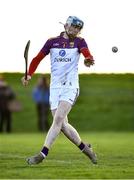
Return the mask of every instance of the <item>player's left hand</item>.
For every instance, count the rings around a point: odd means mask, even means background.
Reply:
[[[84,61],[84,65],[88,67],[91,67],[89,66],[94,65],[94,60],[92,59],[85,59]]]

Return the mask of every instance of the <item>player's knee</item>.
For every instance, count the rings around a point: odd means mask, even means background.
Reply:
[[[62,121],[63,123],[64,117],[61,115],[56,115],[54,118],[55,125],[60,126],[62,126]]]
[[[67,126],[67,122],[64,121],[62,124],[61,130],[64,132],[65,131]]]

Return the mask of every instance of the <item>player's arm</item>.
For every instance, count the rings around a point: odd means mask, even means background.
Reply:
[[[42,51],[40,51],[37,56],[33,58],[30,64],[28,74],[30,76],[32,76],[37,68],[42,59],[46,56]]]
[[[25,86],[28,85],[28,81],[30,80],[32,75],[33,75],[39,64],[44,57],[49,54],[51,46],[51,40],[48,39],[46,43],[45,43],[43,47],[37,55],[37,56],[33,58],[30,64],[28,72],[27,80],[26,81],[24,77],[20,80],[22,80],[22,84]]]
[[[94,61],[93,57],[90,52],[88,48],[87,47],[83,47],[85,48],[80,49],[80,51],[83,55],[85,57],[84,62],[85,66],[90,67],[92,65],[94,65]]]
[[[32,78],[31,77],[34,73],[42,59],[47,55],[41,51],[37,54],[37,56],[33,58],[30,64],[28,73],[27,80],[25,80],[24,76],[22,79],[22,83],[24,86],[28,85],[28,81]]]

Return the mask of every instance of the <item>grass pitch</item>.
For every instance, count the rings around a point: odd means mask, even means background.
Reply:
[[[77,147],[76,147],[68,140],[61,134],[56,141],[47,158],[44,162],[38,165],[32,166],[28,166],[25,161],[26,157],[33,155],[36,153],[38,153],[42,146],[44,139],[44,134],[35,133],[29,134],[1,134],[0,141],[0,178],[3,179],[134,179],[134,155],[133,151],[134,143],[134,133],[119,133],[115,132],[95,133],[87,133],[80,133],[82,138],[87,142],[91,142],[94,146],[94,149],[97,153],[99,162],[97,166],[92,164],[85,155],[81,153]]]

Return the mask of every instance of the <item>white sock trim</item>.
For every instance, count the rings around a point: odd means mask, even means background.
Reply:
[[[40,152],[43,156],[45,159],[46,155],[42,152]]]

